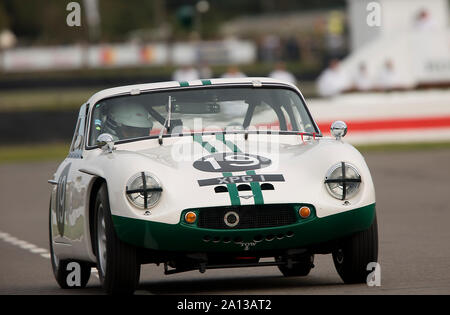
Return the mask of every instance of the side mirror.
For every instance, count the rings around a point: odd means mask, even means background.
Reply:
[[[331,133],[336,139],[337,140],[339,140],[347,134],[347,126],[345,122],[341,121],[336,121],[334,122],[333,122],[330,129]]]
[[[107,151],[110,153],[112,153],[115,148],[114,145],[114,139],[112,135],[107,133],[104,133],[98,136],[96,143],[98,147],[105,151]]]

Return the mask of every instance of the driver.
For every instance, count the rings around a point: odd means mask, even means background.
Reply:
[[[118,138],[118,140],[128,139],[149,136],[151,130],[153,126],[149,112],[141,104],[130,104],[115,105],[110,111],[105,122],[105,128],[107,132]]]

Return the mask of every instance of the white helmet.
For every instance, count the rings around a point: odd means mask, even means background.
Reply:
[[[144,128],[152,128],[153,124],[150,116],[148,112],[142,105],[138,104],[130,104],[126,105],[117,105],[112,108],[110,113],[111,119],[115,121],[119,126],[122,125],[131,127]]]
[[[112,107],[107,118],[105,125],[109,133],[116,135],[121,139],[131,137],[125,133],[131,132],[137,136],[145,136],[149,135],[149,131],[153,126],[150,114],[141,104],[130,103],[132,104],[123,104]]]

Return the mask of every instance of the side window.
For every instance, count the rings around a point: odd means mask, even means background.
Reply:
[[[81,109],[80,108],[80,113],[77,122],[70,150],[70,152],[79,151],[77,150],[82,150],[84,141],[84,135],[86,111],[86,105],[83,105]]]
[[[75,131],[72,142],[70,150],[70,152],[73,152],[80,149],[81,144],[79,132],[80,127],[80,123],[81,119],[79,118],[76,125]]]

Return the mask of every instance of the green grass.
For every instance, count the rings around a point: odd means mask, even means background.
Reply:
[[[53,144],[31,145],[26,145],[0,146],[0,164],[10,163],[25,162],[43,161],[56,160],[63,160],[67,156],[69,149],[70,145],[65,143],[51,143]]]
[[[31,145],[0,146],[0,164],[27,162],[50,161],[57,161],[62,160],[67,156],[70,145],[66,143],[51,143],[53,144]],[[390,152],[413,151],[433,150],[446,149],[450,149],[450,142],[432,142],[428,143],[412,143],[390,144],[362,145],[356,146],[357,149],[364,153],[377,152]]]

